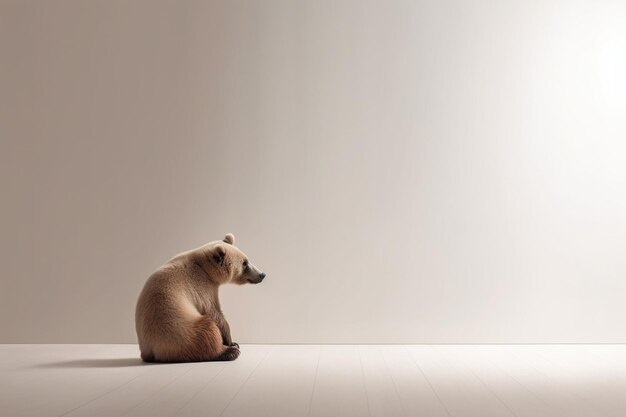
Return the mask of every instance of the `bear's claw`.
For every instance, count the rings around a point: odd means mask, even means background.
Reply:
[[[232,361],[238,358],[240,354],[240,351],[238,347],[230,346],[224,351],[218,359],[218,360],[225,361]]]

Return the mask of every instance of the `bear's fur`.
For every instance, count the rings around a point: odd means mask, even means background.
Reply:
[[[215,241],[198,248],[177,255],[152,274],[147,281],[139,297],[136,308],[136,328],[142,359],[147,362],[180,362],[226,360],[235,360],[240,354],[239,345],[232,342],[229,326],[221,310],[218,295],[218,286],[228,283],[240,284],[251,283],[260,283],[266,275],[249,262],[245,254],[234,246],[235,240],[233,234],[227,234],[223,241]]]

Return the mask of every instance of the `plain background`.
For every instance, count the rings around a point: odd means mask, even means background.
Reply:
[[[234,232],[239,247],[269,276],[262,285],[222,288],[222,303],[236,341],[265,343],[570,342],[626,342],[626,3],[619,1],[221,1],[0,1],[0,114],[1,234],[0,342],[135,342],[133,306],[148,275],[175,254]]]

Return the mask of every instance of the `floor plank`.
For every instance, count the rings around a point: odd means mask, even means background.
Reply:
[[[600,360],[590,359],[574,346],[535,346],[522,347],[525,355],[533,358],[537,368],[541,369],[544,374],[549,375],[554,382],[582,401],[590,408],[599,414],[611,417],[621,417],[626,416],[626,403],[622,397],[626,390],[626,382],[624,378],[624,374],[619,372],[614,366],[605,367]],[[593,383],[588,382],[593,379]]]
[[[272,347],[261,345],[250,345],[246,346],[242,346],[242,354],[237,360],[226,363],[226,368],[210,381],[179,410],[173,415],[179,417],[218,417],[222,415],[225,410],[229,405],[259,366],[268,355]]]
[[[562,412],[544,401],[497,366],[491,360],[489,354],[485,353],[483,346],[447,346],[440,348],[450,362],[461,368],[465,368],[470,372],[489,390],[517,417],[565,417]]]
[[[370,415],[359,353],[358,346],[352,345],[326,345],[321,348],[316,380],[310,407],[309,416],[314,417],[338,416],[347,417],[361,417]]]
[[[405,417],[406,413],[398,391],[392,378],[387,364],[379,346],[359,346],[359,353],[363,370],[365,386],[370,414],[373,417]]]
[[[189,403],[195,396],[212,382],[214,378],[227,368],[227,364],[222,362],[209,362],[197,364],[179,377],[173,380],[168,384],[152,394],[122,415],[125,417],[168,417],[173,416]]]
[[[243,345],[241,358],[233,362],[220,362],[169,364],[145,364],[139,359],[137,345],[0,345],[0,415],[10,417],[64,416],[151,417],[245,417],[249,416],[296,417],[356,416],[363,417],[473,417],[623,417],[626,412],[626,345],[278,345]]]
[[[136,377],[116,387],[101,395],[94,398],[72,410],[61,415],[64,417],[93,417],[118,416],[123,414],[142,402],[146,398],[157,392],[172,381],[190,370],[194,364],[155,364],[149,366],[149,369]]]
[[[308,413],[321,346],[301,345],[274,346],[267,357],[259,366],[224,412],[222,417],[265,417],[306,417]]]
[[[404,409],[407,416],[426,417],[449,417],[449,414],[443,405],[430,383],[412,359],[405,346],[395,346],[380,346],[381,350]]]
[[[132,380],[148,370],[138,358],[135,345],[25,345],[20,348],[0,346],[1,357],[18,357],[14,364],[0,370],[0,409],[4,414],[14,417],[59,416]],[[16,352],[23,350],[27,354],[27,358],[20,358]]]
[[[424,373],[431,383],[449,414],[453,417],[511,417],[516,415],[494,393],[482,384],[475,376],[459,365],[446,359],[441,351],[441,347],[421,346],[413,346],[408,348],[411,355],[418,366]]]
[[[570,417],[595,417],[604,415],[598,409],[553,379],[553,375],[545,372],[533,357],[523,350],[524,346],[491,346],[486,348],[493,362],[510,375],[522,385],[551,407],[559,411],[559,415]]]

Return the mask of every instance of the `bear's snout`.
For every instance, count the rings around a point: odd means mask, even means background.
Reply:
[[[266,274],[262,272],[258,274],[256,278],[249,278],[248,281],[253,284],[256,284],[261,283],[266,276]]]

